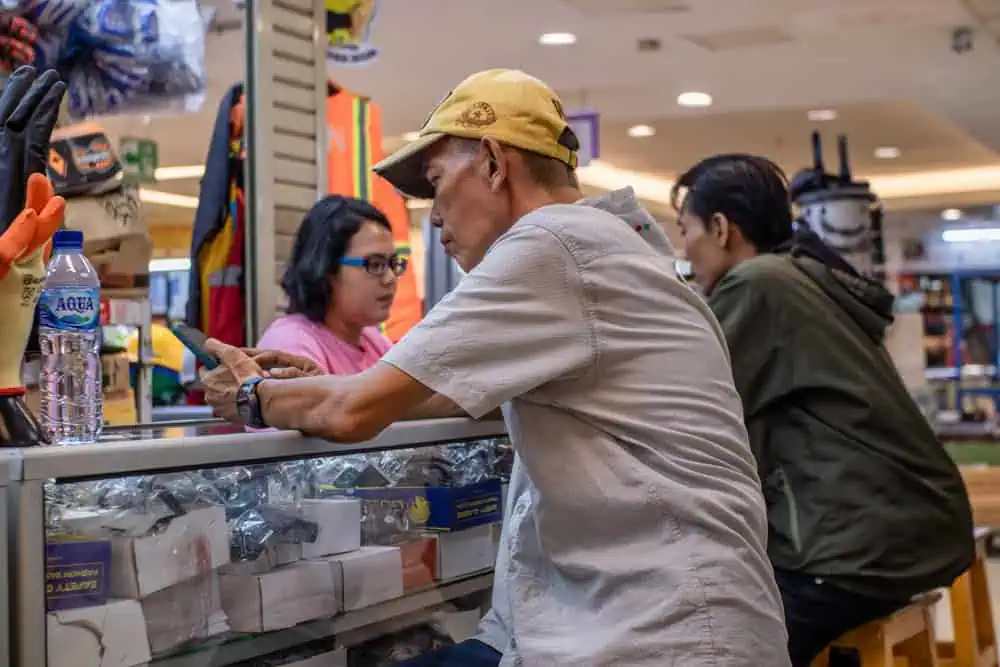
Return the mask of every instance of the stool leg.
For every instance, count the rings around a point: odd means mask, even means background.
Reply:
[[[993,617],[985,559],[977,558],[970,570],[970,578],[973,610],[975,619],[975,626],[977,658],[985,649],[996,646],[996,634]]]
[[[860,654],[862,667],[894,667],[895,663],[892,647],[885,640],[884,632],[877,632],[879,633],[867,636],[862,640],[858,642],[857,648]]]
[[[949,591],[954,634],[954,667],[975,667],[977,659],[978,646],[979,642],[977,638],[978,633],[974,595],[973,577],[972,573],[978,563],[974,563],[972,567],[960,576],[953,584]]]
[[[924,629],[914,636],[901,643],[896,650],[896,655],[907,659],[909,667],[938,667],[936,644],[933,626],[932,610],[926,607],[922,612],[924,624]]]

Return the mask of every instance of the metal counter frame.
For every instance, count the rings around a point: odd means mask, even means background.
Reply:
[[[8,450],[0,454],[0,571],[5,573],[6,579],[0,583],[0,667],[10,667],[13,663],[11,653],[11,640],[13,629],[10,613],[13,587],[16,581],[10,566],[11,536],[8,532],[8,512],[12,509],[7,499],[12,480],[16,479],[20,473],[20,459],[16,450]]]
[[[138,440],[59,448],[39,448],[18,450],[6,479],[20,480],[10,486],[13,503],[10,515],[13,519],[10,534],[13,541],[12,600],[0,613],[13,610],[14,627],[4,636],[13,638],[12,665],[19,667],[44,667],[47,663],[45,581],[46,546],[44,485],[49,482],[70,482],[89,478],[104,479],[182,470],[190,470],[373,452],[501,436],[507,434],[503,422],[447,419],[397,423],[372,440],[351,445],[304,436],[293,431],[243,432],[221,435]]]

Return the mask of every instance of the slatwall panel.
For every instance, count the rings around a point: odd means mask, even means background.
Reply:
[[[279,284],[301,218],[326,188],[326,116],[325,9],[323,0],[258,0],[247,4],[248,45],[247,108],[249,145],[247,165],[249,238],[248,243],[248,322],[250,342],[256,341],[276,315],[284,311],[287,303]]]

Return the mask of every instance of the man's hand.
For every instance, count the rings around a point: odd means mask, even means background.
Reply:
[[[252,377],[272,377],[253,358],[238,348],[227,345],[215,339],[209,339],[205,345],[205,351],[217,358],[220,363],[219,367],[213,370],[202,368],[200,372],[200,378],[204,387],[206,403],[211,406],[214,415],[234,423],[239,423],[236,406],[236,398],[240,385],[246,380]]]
[[[287,379],[318,376],[324,374],[317,364],[311,359],[279,351],[244,348],[243,352],[247,355],[263,369],[268,372],[269,377],[280,379]]]

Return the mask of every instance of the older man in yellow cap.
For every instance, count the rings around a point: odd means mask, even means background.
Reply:
[[[779,595],[765,551],[767,528],[764,503],[720,329],[704,302],[675,273],[671,244],[629,188],[584,201],[574,175],[579,145],[556,95],[542,82],[520,71],[490,70],[465,79],[431,113],[417,140],[375,167],[377,171],[408,195],[434,199],[433,217],[447,251],[469,275],[373,369],[353,377],[263,378],[269,366],[298,363],[268,352],[253,358],[237,349],[212,343],[224,367],[204,375],[208,399],[218,414],[256,427],[277,426],[344,441],[368,439],[396,420],[464,412],[478,419],[501,405],[517,454],[495,580],[493,608],[476,639],[412,661],[409,666],[642,667],[789,667]]]

